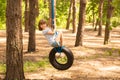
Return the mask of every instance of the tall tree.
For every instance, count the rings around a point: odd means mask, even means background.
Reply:
[[[94,31],[97,31],[97,27],[99,20],[98,22],[98,18],[97,17],[94,29]]]
[[[51,0],[47,0],[49,1],[49,26],[51,27],[52,26],[52,22],[51,17],[52,16],[51,12],[52,14],[51,9]]]
[[[36,12],[35,10],[36,13],[35,14],[37,18],[39,15],[39,0],[36,0],[35,4],[35,8]]]
[[[111,20],[111,19],[114,8],[112,4],[112,1],[114,0],[108,0],[108,4],[107,13],[107,17],[106,24],[105,31],[104,44],[108,44],[110,36],[110,32],[111,24],[110,26]]]
[[[99,22],[99,25],[98,36],[102,36],[102,20],[103,18],[102,17],[103,13],[102,15],[103,11],[103,6],[104,0],[99,0],[99,20],[98,18]]]
[[[73,33],[77,32],[76,31],[76,0],[73,0],[73,22],[72,20],[73,28]]]
[[[82,47],[83,43],[83,36],[84,28],[85,18],[85,14],[86,8],[87,0],[80,0],[80,5],[79,18],[78,31],[77,32],[76,39],[75,46],[77,46],[81,45]]]
[[[44,6],[46,6],[47,0],[44,0]]]
[[[96,18],[98,11],[97,9],[98,5],[97,7],[98,3],[98,0],[88,0],[89,2],[89,3],[86,10],[87,15],[89,15],[89,22],[91,22],[91,17],[92,19],[92,27],[95,27],[95,23],[97,18]]]
[[[92,6],[92,14],[93,20],[92,25],[94,28],[95,24],[95,12],[96,2],[93,0],[91,0],[92,4],[91,2]]]
[[[25,32],[28,32],[29,28],[29,0],[25,0]]]
[[[7,0],[6,18],[7,36],[6,54],[6,73],[5,80],[23,80],[25,79],[24,75],[23,66],[23,49],[22,34],[22,21],[21,17],[22,19],[21,6],[22,0]]]
[[[29,39],[28,48],[28,52],[34,52],[36,49],[36,45],[35,32],[35,23],[36,17],[38,13],[36,13],[36,4],[39,2],[36,0],[29,0],[29,10],[30,8],[29,13]]]
[[[70,4],[68,17],[67,20],[66,29],[69,29],[70,24],[71,12],[72,8],[73,0],[70,0]]]

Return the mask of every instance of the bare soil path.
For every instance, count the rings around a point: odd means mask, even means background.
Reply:
[[[71,49],[74,54],[74,58],[75,58],[73,66],[69,69],[64,71],[59,71],[51,67],[40,68],[38,71],[29,73],[25,73],[25,75],[26,79],[35,80],[120,80],[120,29],[116,29],[112,30],[110,44],[106,45],[103,45],[104,36],[100,37],[96,36],[97,32],[93,31],[91,28],[87,28],[85,31],[84,40],[84,46],[82,47],[74,47],[75,42],[76,34],[72,34],[71,31],[63,30],[62,29],[64,36],[64,42],[65,46]],[[25,61],[38,61],[47,57],[48,57],[49,53],[52,48],[53,47],[50,47],[45,38],[41,33],[40,31],[36,31],[36,39],[37,45],[36,43],[37,49],[38,50],[34,53],[28,54],[24,54],[24,62]],[[6,34],[4,30],[0,31],[0,61],[1,63],[5,63],[5,54],[6,38]],[[28,39],[28,33],[23,32],[24,40],[23,38],[24,49],[24,53],[27,51]],[[3,76],[2,74],[0,77],[2,78]]]

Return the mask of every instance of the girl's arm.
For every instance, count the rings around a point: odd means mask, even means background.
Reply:
[[[47,34],[51,35],[55,34],[55,32],[50,30],[50,31],[47,32]]]

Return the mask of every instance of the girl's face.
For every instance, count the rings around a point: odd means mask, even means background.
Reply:
[[[43,29],[44,29],[48,26],[46,24],[42,24],[41,27]]]

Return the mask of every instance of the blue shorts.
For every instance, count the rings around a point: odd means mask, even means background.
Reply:
[[[59,47],[60,46],[60,42],[54,41],[51,46],[54,47]],[[56,31],[54,35],[55,40],[58,36],[59,34],[59,32]]]
[[[55,39],[58,37],[59,33],[57,30],[54,35]]]
[[[56,42],[53,42],[51,46],[54,47],[59,47],[60,46],[60,42],[54,41]]]

